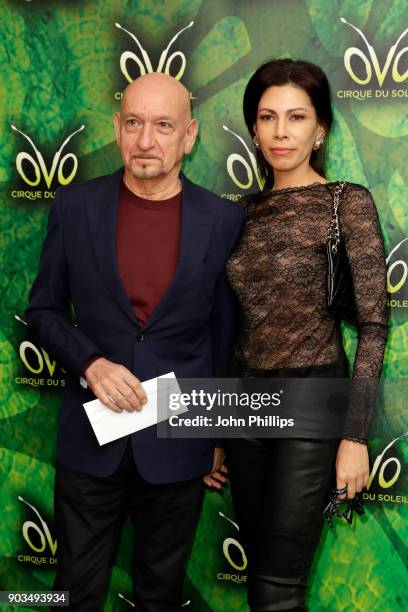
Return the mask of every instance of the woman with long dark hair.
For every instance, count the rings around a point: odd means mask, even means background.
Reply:
[[[380,376],[387,333],[386,278],[384,248],[376,209],[369,191],[361,185],[326,180],[324,173],[324,150],[333,120],[329,86],[326,76],[318,66],[307,62],[283,59],[268,62],[257,70],[248,83],[244,98],[245,121],[257,151],[259,167],[266,180],[265,191],[250,198],[246,207],[247,219],[241,238],[228,263],[228,276],[242,307],[237,352],[242,377],[279,378],[348,378],[348,365],[342,343],[340,321],[328,309],[326,291],[327,269],[326,239],[333,220],[334,198],[338,201],[338,227],[345,245],[354,288],[358,344],[352,374],[353,379],[375,379]],[[366,444],[372,407],[365,403],[356,406],[355,401],[346,420],[341,439],[298,438],[246,439],[231,440],[227,446],[232,495],[249,562],[248,603],[253,612],[280,610],[305,610],[307,579],[323,525],[322,512],[334,484],[342,492],[337,499],[352,499],[368,482],[369,464]]]

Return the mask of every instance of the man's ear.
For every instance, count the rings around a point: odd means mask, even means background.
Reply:
[[[113,120],[114,125],[116,140],[116,141],[119,147],[120,139],[120,113],[118,112],[116,112],[114,116],[114,122]]]
[[[188,154],[192,151],[198,132],[198,121],[195,119],[191,119],[188,124],[186,130],[186,136],[184,148],[184,154]]]

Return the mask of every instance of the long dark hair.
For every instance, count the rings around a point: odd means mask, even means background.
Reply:
[[[254,135],[254,126],[257,116],[259,102],[265,90],[272,86],[279,86],[287,84],[292,84],[301,88],[307,93],[315,110],[319,124],[324,126],[327,138],[333,122],[333,114],[332,110],[330,88],[326,75],[320,67],[312,63],[300,60],[284,59],[276,59],[268,62],[259,67],[249,81],[246,88],[243,101],[243,109],[245,121],[252,139]],[[310,165],[320,174],[324,177],[325,150],[326,137],[324,143],[317,151],[313,150],[310,159]],[[257,160],[261,175],[267,179],[267,186],[271,187],[273,183],[273,171],[265,159],[261,151],[257,148]]]

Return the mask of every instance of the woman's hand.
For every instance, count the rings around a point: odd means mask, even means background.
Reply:
[[[337,454],[336,463],[336,474],[337,482],[336,487],[340,489],[347,486],[347,494],[338,495],[338,499],[342,500],[346,498],[351,499],[355,497],[356,492],[360,492],[367,484],[369,477],[369,459],[366,445],[361,443],[343,439],[340,443]]]
[[[227,482],[226,474],[228,474],[228,470],[224,463],[225,454],[223,449],[219,447],[214,448],[213,464],[211,472],[203,477],[204,482],[208,487],[218,489],[216,490],[221,490],[223,485]]]

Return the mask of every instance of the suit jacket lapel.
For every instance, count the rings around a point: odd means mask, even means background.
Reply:
[[[91,237],[97,263],[101,277],[107,288],[117,301],[133,324],[139,326],[137,319],[120,279],[117,265],[116,246],[116,226],[120,186],[123,176],[123,168],[106,178],[106,182],[101,183],[93,194],[88,197],[86,206]]]
[[[143,329],[148,329],[156,323],[172,306],[188,289],[188,285],[194,277],[207,251],[214,222],[214,212],[212,208],[203,198],[198,188],[182,174],[182,213],[179,261],[173,281],[146,323]]]

